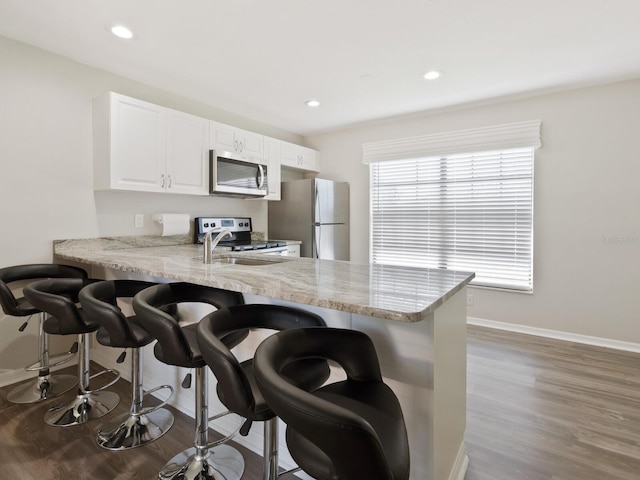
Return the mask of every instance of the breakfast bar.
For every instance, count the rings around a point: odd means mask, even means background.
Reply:
[[[190,243],[185,239],[138,237],[115,237],[111,238],[60,240],[54,242],[54,259],[61,263],[77,263],[91,269],[91,275],[97,278],[144,278],[159,281],[183,281],[243,293],[246,303],[273,303],[299,306],[320,314],[330,326],[357,329],[370,335],[377,349],[385,382],[394,390],[401,403],[409,435],[411,462],[411,480],[463,480],[468,462],[464,444],[466,417],[466,285],[475,277],[472,273],[430,269],[230,252],[216,248],[211,265],[203,263],[203,246]],[[252,429],[250,436],[236,439],[258,453],[261,447],[261,433]],[[168,375],[155,372],[156,381],[166,383]],[[190,403],[178,400],[176,406],[188,412]],[[159,364],[148,361],[146,369],[160,368]],[[216,424],[214,428],[226,433],[227,426]]]

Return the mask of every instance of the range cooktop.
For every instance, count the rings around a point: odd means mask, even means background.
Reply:
[[[252,225],[251,218],[243,217],[195,217],[194,239],[195,243],[203,244],[204,238],[204,234],[210,231],[218,231],[228,229],[232,234],[231,238],[227,237],[218,243],[219,245],[229,247],[234,251],[243,251],[275,248],[286,246],[286,242],[282,241],[262,240],[251,240]]]

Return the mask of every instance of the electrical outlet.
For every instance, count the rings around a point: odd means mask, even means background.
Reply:
[[[474,304],[474,296],[472,295],[467,295],[467,306],[473,306]]]
[[[143,228],[144,226],[144,214],[138,213],[134,215],[134,220],[135,228]]]

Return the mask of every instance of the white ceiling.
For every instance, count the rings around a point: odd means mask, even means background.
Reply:
[[[0,0],[0,34],[114,73],[259,121],[299,134],[323,132],[375,119],[515,95],[558,90],[640,77],[640,0],[171,0]],[[127,25],[137,36],[128,42],[112,36],[108,28],[119,23]],[[429,82],[421,77],[429,68],[443,71],[441,79]],[[323,104],[317,109],[306,108],[303,101],[315,97]]]

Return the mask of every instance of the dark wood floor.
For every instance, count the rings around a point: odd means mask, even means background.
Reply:
[[[154,442],[131,450],[114,452],[99,447],[95,441],[96,433],[102,423],[102,419],[94,420],[83,425],[63,428],[49,426],[42,421],[45,411],[63,398],[71,399],[75,394],[69,393],[38,404],[22,405],[11,404],[6,401],[7,392],[11,390],[12,386],[0,388],[0,480],[117,480],[152,480],[157,478],[158,471],[176,454],[193,445],[195,424],[192,418],[168,406],[176,418],[174,424],[166,434]],[[260,479],[262,470],[261,459],[252,452],[232,442],[244,455],[246,467],[242,480]],[[108,390],[117,392],[121,399],[116,409],[103,418],[108,419],[128,412],[130,404],[130,383],[121,380]],[[211,430],[210,442],[221,437]],[[75,368],[65,369],[65,373],[75,373]],[[145,400],[145,405],[155,404]],[[97,367],[92,364],[92,373]]]
[[[476,327],[469,327],[468,356],[468,410],[466,444],[471,462],[465,480],[640,480],[640,355]],[[16,405],[6,402],[6,394],[12,387],[0,388],[0,480],[64,480],[69,479],[114,480],[152,480],[168,459],[191,444],[193,439],[193,420],[175,410],[176,422],[169,433],[150,445],[129,451],[111,452],[96,446],[94,438],[100,419],[83,426],[67,428],[48,427],[42,420],[45,410],[59,400],[53,399],[42,404]],[[239,447],[244,452],[247,467],[242,480],[260,480],[262,468],[261,458]],[[113,388],[123,398],[114,415],[128,411],[128,383],[121,381]]]
[[[468,354],[468,406],[466,446],[471,461],[465,480],[623,480],[640,479],[640,355],[636,354],[477,327],[469,327]]]

